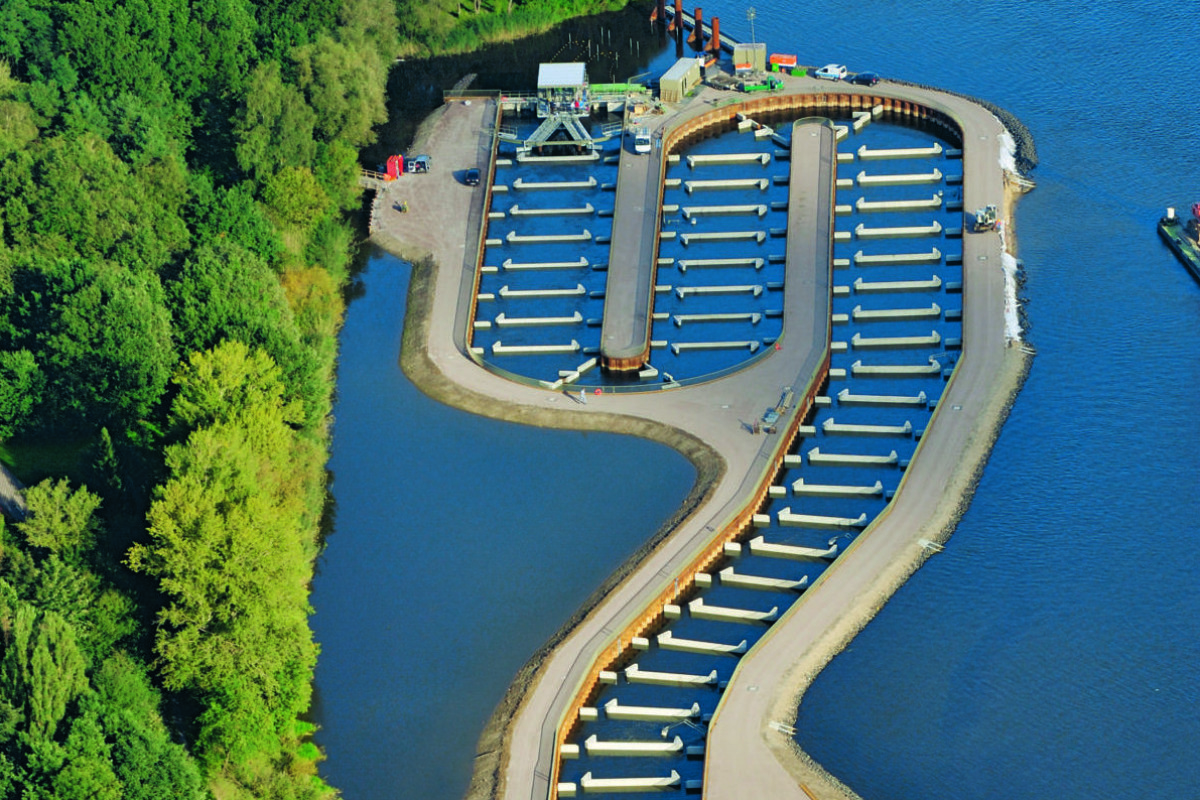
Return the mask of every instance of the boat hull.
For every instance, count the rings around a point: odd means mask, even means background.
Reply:
[[[1158,225],[1159,234],[1197,281],[1200,282],[1200,248],[1187,238],[1183,226],[1179,224],[1169,225],[1160,221]]]

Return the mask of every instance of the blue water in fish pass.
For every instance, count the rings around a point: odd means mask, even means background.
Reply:
[[[1039,149],[1038,188],[1020,201],[1016,229],[1025,269],[1029,337],[1039,356],[946,553],[932,558],[818,679],[800,707],[798,740],[822,763],[869,800],[1200,796],[1200,772],[1191,767],[1200,735],[1195,535],[1200,517],[1200,290],[1153,230],[1164,206],[1200,200],[1200,107],[1196,104],[1194,12],[1187,4],[843,1],[811,4],[758,0],[755,30],[773,52],[795,52],[802,63],[839,63],[987,98],[1014,112],[1030,127]],[[314,587],[315,625],[323,650],[317,674],[319,741],[329,752],[321,771],[352,800],[462,797],[480,727],[516,668],[682,496],[693,475],[683,460],[633,440],[532,430],[493,423],[443,408],[416,393],[395,368],[407,268],[382,257],[372,262],[343,333],[333,463],[338,520]],[[750,39],[744,5],[708,0],[705,16],[720,15],[722,31]],[[618,514],[602,500],[615,491],[639,510]],[[674,60],[669,50],[652,63],[659,74]]]

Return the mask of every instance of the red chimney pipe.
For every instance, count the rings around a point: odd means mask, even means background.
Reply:
[[[714,16],[711,23],[712,34],[710,44],[710,50],[713,57],[719,59],[721,48],[720,44],[719,17]]]
[[[660,25],[665,24],[666,16],[665,10],[666,8],[666,0],[657,0],[655,19]]]
[[[702,8],[696,7],[694,11],[694,26],[692,35],[689,39],[689,42],[695,50],[703,50],[704,45]]]
[[[675,0],[674,5],[674,14],[671,25],[673,30],[680,36],[683,29],[683,13],[682,0]]]

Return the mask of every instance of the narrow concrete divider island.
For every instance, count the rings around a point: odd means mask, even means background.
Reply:
[[[1028,355],[1012,331],[1016,296],[1006,281],[1003,231],[974,232],[962,238],[962,340],[954,371],[893,497],[876,518],[779,513],[777,524],[865,530],[844,551],[767,542],[753,534],[773,489],[798,438],[810,438],[812,413],[828,397],[832,336],[833,258],[839,131],[830,119],[800,119],[791,126],[783,335],[739,370],[721,378],[661,391],[623,394],[600,389],[584,403],[535,382],[519,382],[481,364],[469,347],[495,172],[498,108],[494,98],[449,101],[424,124],[417,143],[436,163],[479,167],[489,178],[471,195],[450,176],[420,175],[421,204],[393,213],[390,196],[408,187],[405,175],[377,197],[375,241],[415,263],[401,361],[414,383],[439,400],[482,414],[529,424],[622,432],[666,442],[692,459],[700,475],[683,511],[529,664],[485,734],[470,796],[540,800],[573,793],[692,787],[711,797],[832,797],[846,790],[797,750],[787,730],[804,687],[931,551],[948,536],[1027,368]],[[622,151],[609,262],[600,359],[609,370],[640,369],[645,363],[654,301],[663,183],[667,158],[698,134],[746,119],[887,113],[944,128],[962,143],[962,201],[965,209],[995,204],[1009,229],[1017,190],[1007,130],[991,112],[971,100],[929,89],[886,83],[859,88],[785,74],[776,92],[748,99],[706,86],[651,120],[654,149],[646,156]],[[669,673],[639,668],[636,655],[652,642],[656,647],[739,659],[708,728],[702,781],[688,782],[667,766],[619,776],[584,774],[577,783],[559,781],[560,755],[582,752],[570,739],[581,720],[613,711],[652,719],[694,718],[692,707],[595,702],[598,688],[618,681],[718,683],[712,674]],[[731,552],[755,552],[837,560],[813,582],[746,575],[723,563]],[[757,644],[691,639],[658,630],[665,616],[685,613],[698,619],[739,621],[771,626]],[[726,585],[803,595],[780,613],[698,602],[690,593],[716,576]],[[592,735],[583,741],[582,753],[676,753],[675,741],[615,743]],[[847,406],[917,407],[922,396],[850,393],[840,396]],[[862,310],[866,321],[939,316],[938,304]],[[791,489],[800,494],[876,496],[878,486],[815,483]],[[806,458],[845,463],[897,464],[897,455],[826,453],[811,447]],[[941,373],[940,361],[923,365],[855,364],[854,370],[898,370],[900,374]],[[940,262],[941,253],[894,255],[899,262]],[[844,292],[887,291],[860,279]],[[758,432],[764,408],[775,406],[777,415]],[[530,316],[519,324],[553,324]],[[854,342],[870,353],[869,336]]]

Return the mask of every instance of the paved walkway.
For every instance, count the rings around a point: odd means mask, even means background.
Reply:
[[[555,424],[573,424],[585,415],[627,416],[691,434],[720,454],[726,468],[704,504],[686,520],[554,650],[512,724],[502,788],[504,798],[546,798],[556,726],[599,648],[628,623],[719,530],[762,479],[776,437],[749,435],[745,427],[778,399],[781,387],[796,384],[808,347],[782,348],[730,379],[661,393],[593,396],[586,407],[573,404],[562,395],[514,383],[479,368],[462,353],[475,252],[474,228],[482,218],[484,190],[464,187],[451,173],[475,166],[487,172],[494,108],[489,102],[457,103],[437,111],[419,136],[435,165],[432,174],[405,176],[390,186],[379,213],[377,241],[407,257],[431,254],[438,265],[429,311],[432,320],[424,346],[435,369],[466,391],[491,398],[491,414],[536,421],[557,410]],[[798,783],[767,746],[769,692],[820,636],[828,617],[852,608],[862,593],[874,587],[897,554],[914,548],[914,534],[945,501],[946,486],[958,486],[969,446],[987,437],[979,416],[995,397],[999,362],[1005,358],[999,236],[990,232],[964,238],[964,350],[957,375],[940,407],[938,422],[927,437],[887,520],[841,558],[820,586],[808,592],[756,651],[743,660],[710,733],[705,792],[711,797],[798,797]],[[964,126],[965,207],[1005,203],[999,160],[1001,127],[992,115],[971,102],[939,93],[880,85],[870,92],[907,97],[952,115]],[[688,101],[682,113],[695,115],[734,95],[707,89]],[[789,76],[785,92],[854,91],[849,87]],[[391,199],[408,199],[410,211],[404,215],[391,210]],[[748,684],[765,690],[748,693]]]
[[[811,588],[741,661],[709,731],[704,795],[714,798],[749,797],[808,800],[799,782],[823,780],[818,771],[806,771],[791,751],[790,738],[771,727],[771,721],[791,722],[798,693],[831,656],[865,623],[924,556],[920,538],[941,538],[976,470],[986,458],[994,428],[1002,418],[1014,378],[1014,353],[1004,341],[1004,283],[1001,268],[1001,243],[998,233],[967,234],[963,240],[964,305],[963,322],[964,349],[955,375],[887,513],[840,558],[817,587]],[[963,128],[964,208],[1004,203],[1003,175],[999,167],[1002,127],[993,115],[965,99],[910,89],[904,93],[923,104],[949,112]],[[828,798],[838,787],[822,782],[818,796]]]
[[[662,174],[663,153],[660,139],[656,135],[651,153],[638,155],[623,141],[622,146],[612,228],[612,236],[606,283],[604,315],[601,336],[601,363],[636,361],[649,351],[652,279],[657,263],[657,229],[660,223],[660,186],[658,176]]]
[[[27,513],[24,497],[22,493],[23,486],[9,471],[4,465],[0,463],[0,511],[11,520],[16,521],[24,520]]]

